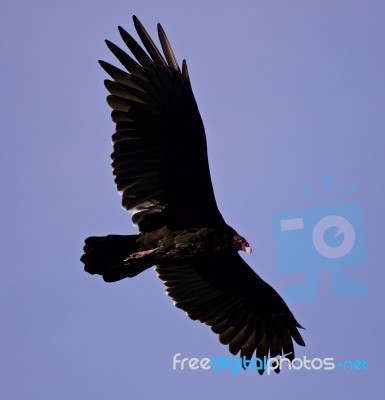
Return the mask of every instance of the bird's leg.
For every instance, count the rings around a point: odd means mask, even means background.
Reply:
[[[158,249],[157,248],[153,249],[136,252],[132,254],[124,260],[125,263],[134,260],[145,257],[153,253]]]

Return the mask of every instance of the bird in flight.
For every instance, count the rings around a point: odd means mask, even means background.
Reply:
[[[181,70],[162,26],[158,23],[158,32],[162,53],[138,19],[134,16],[133,21],[142,45],[120,26],[119,31],[125,44],[131,52],[131,56],[110,41],[105,43],[122,65],[123,70],[103,61],[99,63],[112,79],[104,82],[109,93],[107,101],[112,110],[112,119],[116,124],[116,131],[113,135],[112,167],[118,191],[122,194],[122,207],[133,212],[132,221],[139,229],[139,235],[110,235],[103,237],[90,237],[85,240],[84,253],[81,258],[86,272],[101,275],[107,283],[133,277],[153,266],[166,288],[167,294],[174,300],[175,306],[185,311],[190,318],[209,325],[234,356],[238,354],[244,359],[284,356],[290,360],[294,359],[293,339],[298,345],[305,346],[298,329],[301,327],[283,300],[273,288],[261,279],[239,255],[239,251],[252,252],[248,241],[226,223],[217,207],[210,175],[204,126],[193,94],[186,62],[184,59]]]

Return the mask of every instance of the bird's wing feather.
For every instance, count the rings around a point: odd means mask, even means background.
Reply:
[[[166,224],[181,228],[196,225],[213,225],[224,222],[216,204],[210,176],[204,127],[192,91],[185,61],[181,71],[171,47],[162,27],[158,24],[158,33],[163,52],[162,54],[138,19],[134,17],[135,26],[144,48],[127,32],[122,28],[118,28],[123,40],[131,52],[135,59],[111,42],[106,41],[107,45],[126,70],[124,71],[104,61],[99,62],[113,80],[106,80],[105,85],[110,94],[107,98],[107,102],[112,108],[112,118],[116,125],[116,133],[112,136],[114,148],[112,155],[112,164],[117,186],[122,195],[123,208],[134,211],[133,221],[138,224],[141,231],[150,231]]]
[[[263,360],[265,356],[275,357],[283,354],[290,359],[294,358],[293,338],[298,344],[303,346],[304,342],[298,330],[300,326],[283,300],[276,291],[258,276],[237,253],[222,253],[199,259],[187,265],[160,265],[156,267],[159,278],[164,281],[167,293],[174,301],[176,306],[184,310],[191,319],[200,321],[210,326],[213,331],[219,335],[220,342],[228,346],[231,353],[235,355],[239,353],[249,359],[253,356]]]

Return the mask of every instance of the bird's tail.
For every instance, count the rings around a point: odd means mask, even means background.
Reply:
[[[129,277],[133,277],[153,265],[140,259],[136,261],[128,263],[124,261],[132,254],[138,252],[138,247],[137,242],[138,235],[109,235],[104,237],[90,237],[85,240],[84,253],[80,260],[84,263],[84,270],[89,273],[102,275],[105,282],[114,282]]]

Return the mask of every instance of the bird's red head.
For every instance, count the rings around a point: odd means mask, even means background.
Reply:
[[[233,237],[233,243],[237,249],[237,250],[241,250],[246,252],[250,254],[252,252],[252,248],[251,247],[244,237],[241,236],[237,234],[236,233]]]

